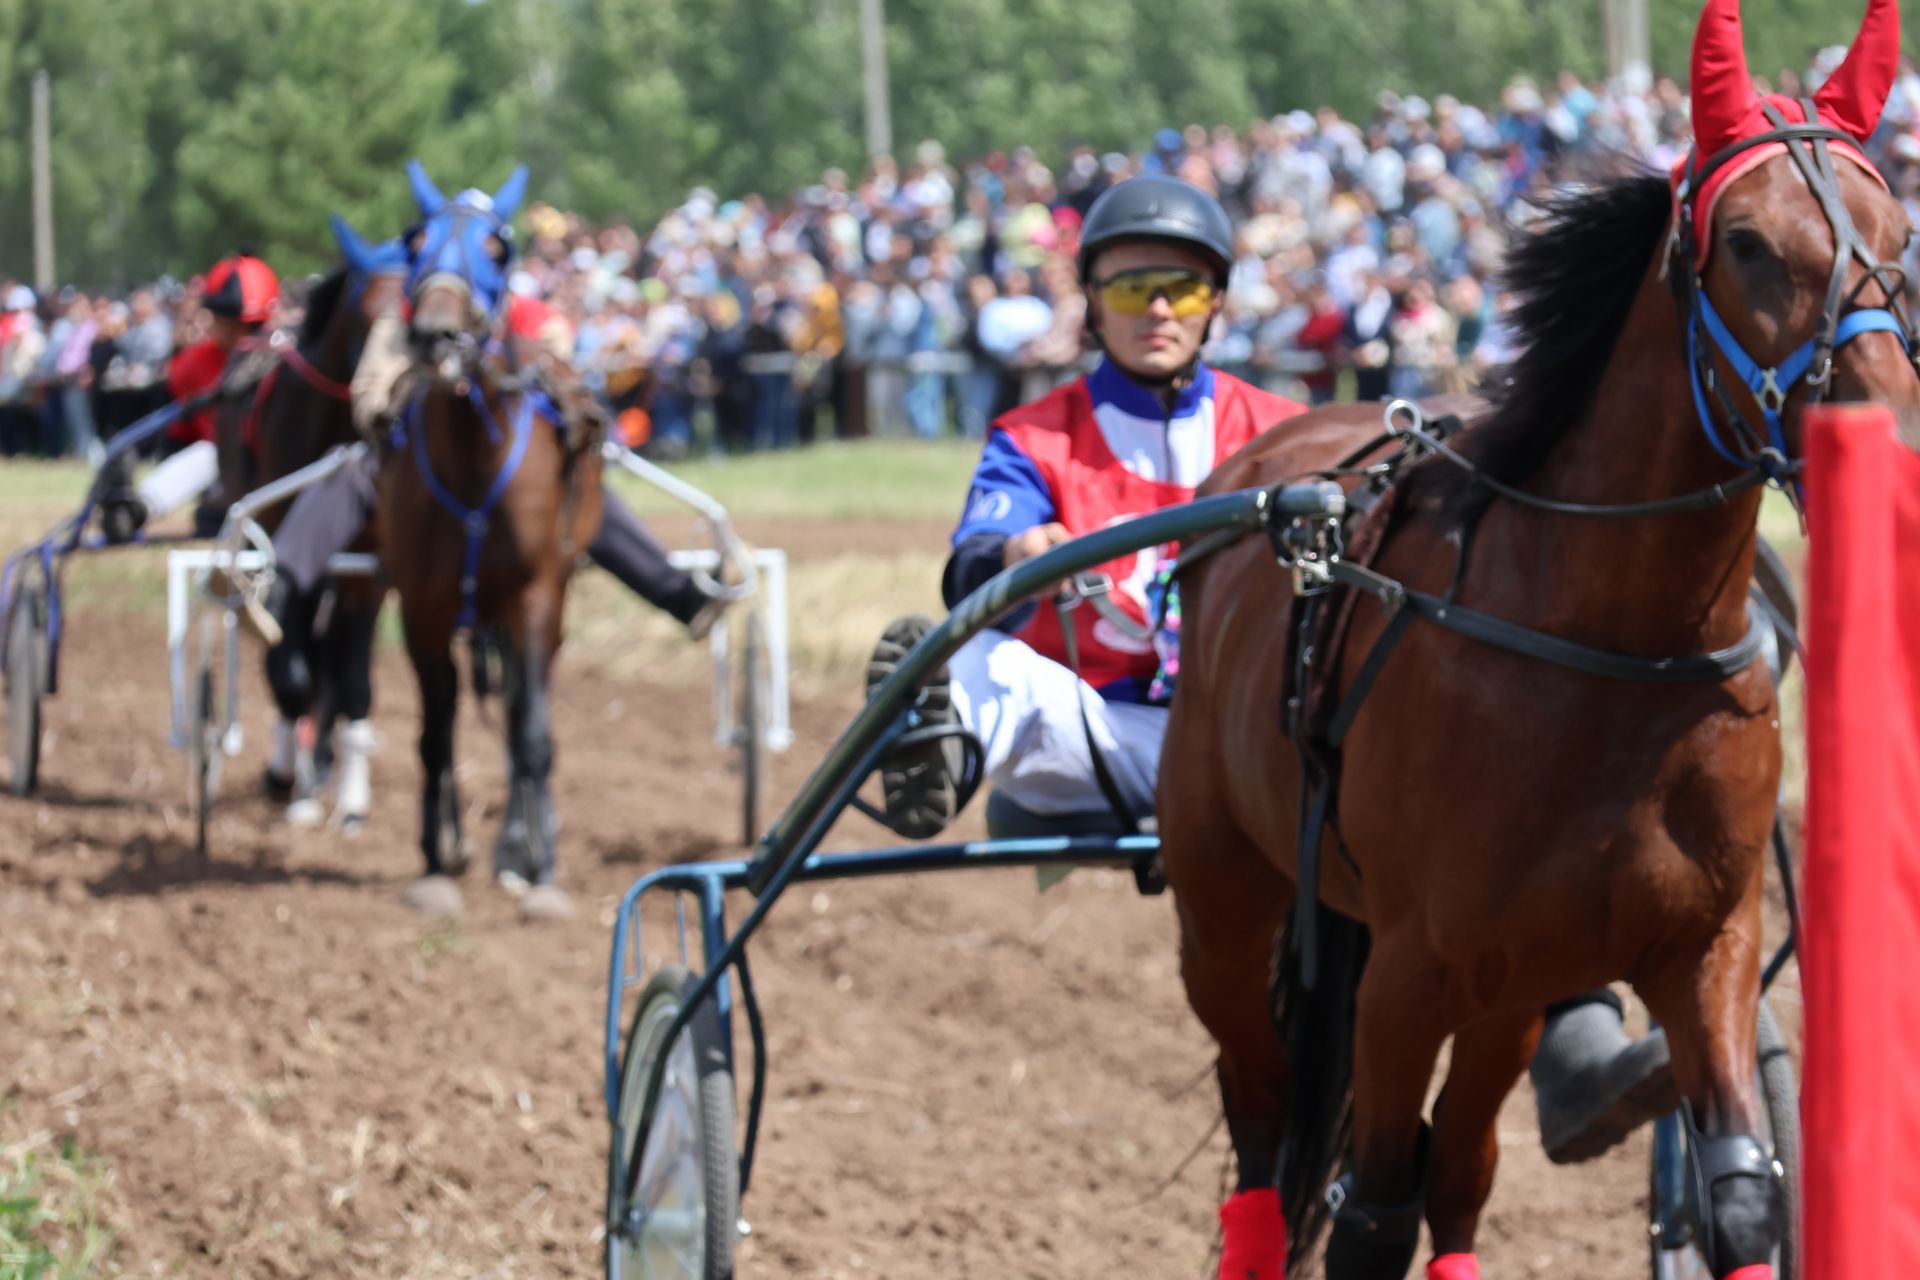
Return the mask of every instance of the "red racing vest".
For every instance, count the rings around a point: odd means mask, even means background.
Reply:
[[[1305,406],[1201,365],[1170,417],[1150,393],[1104,362],[1097,371],[1003,415],[995,424],[1037,467],[1050,490],[1058,521],[1075,537],[1136,516],[1190,501],[1198,484],[1213,468],[1268,428],[1305,410]],[[1096,688],[1124,680],[1151,681],[1160,663],[1149,637],[1134,639],[1084,605],[1068,613],[1076,629],[1082,678]],[[1147,588],[1172,546],[1151,547],[1099,567],[1114,581],[1116,603],[1144,627],[1149,622]],[[1016,635],[1042,655],[1065,664],[1067,657],[1057,610],[1045,600]]]

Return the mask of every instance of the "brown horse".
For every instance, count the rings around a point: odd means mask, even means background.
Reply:
[[[1920,413],[1920,387],[1891,313],[1909,219],[1850,144],[1870,133],[1891,79],[1890,0],[1872,0],[1867,28],[1805,125],[1799,106],[1753,99],[1733,0],[1712,0],[1695,47],[1694,104],[1700,151],[1679,203],[1664,176],[1619,177],[1559,200],[1509,258],[1523,350],[1487,413],[1453,439],[1480,477],[1430,454],[1388,490],[1373,570],[1446,603],[1405,623],[1345,734],[1327,825],[1304,819],[1302,747],[1282,726],[1295,600],[1268,544],[1246,542],[1197,563],[1183,578],[1182,675],[1164,746],[1158,811],[1190,1002],[1220,1047],[1218,1074],[1244,1195],[1278,1195],[1290,1230],[1263,1229],[1264,1257],[1239,1249],[1232,1280],[1269,1280],[1304,1260],[1333,1209],[1326,1273],[1335,1280],[1403,1276],[1427,1221],[1442,1276],[1474,1276],[1474,1235],[1494,1174],[1498,1107],[1531,1058],[1547,1004],[1616,980],[1631,983],[1668,1034],[1674,1075],[1701,1133],[1704,1249],[1716,1277],[1766,1275],[1783,1208],[1754,1141],[1715,1141],[1762,1132],[1754,1075],[1762,871],[1781,764],[1777,703],[1762,663],[1721,678],[1659,684],[1596,675],[1460,635],[1444,608],[1460,605],[1569,642],[1644,659],[1742,649],[1762,488],[1736,488],[1727,452],[1790,477],[1800,403],[1827,392]],[[1333,467],[1380,432],[1380,407],[1354,405],[1289,420],[1222,466],[1206,491],[1270,484]],[[1307,668],[1326,671],[1330,705],[1353,690],[1389,619],[1363,597]],[[1318,830],[1317,977],[1310,988],[1292,918],[1303,866],[1303,830]],[[1540,508],[1540,500],[1618,507],[1703,490],[1689,512],[1605,519]],[[1452,1058],[1430,1131],[1422,1120],[1428,1085],[1449,1036]],[[1717,204],[1694,202],[1714,172],[1723,175]],[[1755,362],[1708,333],[1710,313]],[[1791,151],[1755,136],[1786,124]],[[1323,1199],[1343,1157],[1350,1171]]]
[[[231,495],[249,492],[315,462],[330,449],[355,442],[348,387],[374,317],[393,303],[405,272],[405,255],[397,241],[370,246],[337,218],[333,228],[346,262],[311,289],[302,326],[250,399],[223,412],[221,436],[222,488]],[[325,628],[316,635],[310,627],[319,599],[294,600],[287,610],[291,634],[267,653],[267,673],[281,717],[267,779],[269,792],[307,807],[315,802],[311,794],[332,763],[335,723],[345,719],[354,737],[346,745],[338,816],[350,828],[364,819],[370,800],[365,779],[366,722],[371,710],[371,667],[375,628],[385,583],[341,583]],[[291,505],[280,503],[259,513],[259,524],[272,534]],[[317,739],[311,750],[299,742],[295,724],[312,713]],[[370,529],[352,549],[377,551]]]
[[[551,669],[561,641],[565,596],[576,554],[587,546],[600,522],[599,442],[590,430],[573,430],[510,346],[498,348],[497,325],[505,309],[506,223],[524,188],[523,169],[491,200],[470,191],[449,202],[415,165],[411,171],[424,222],[409,240],[410,341],[416,357],[408,400],[382,468],[378,507],[387,569],[399,596],[409,653],[422,691],[422,847],[430,878],[464,861],[453,761],[453,734],[458,686],[451,645],[462,628],[487,637],[500,649],[508,704],[509,804],[494,856],[495,875],[511,888],[533,886],[522,901],[528,914],[565,914],[570,905],[555,884],[554,818],[549,786],[553,755],[549,694]]]

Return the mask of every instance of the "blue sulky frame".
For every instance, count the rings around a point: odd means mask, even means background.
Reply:
[[[24,575],[37,568],[46,604],[46,639],[47,669],[44,675],[45,693],[57,693],[58,653],[63,627],[61,573],[66,557],[76,552],[92,551],[112,546],[100,535],[86,532],[100,501],[98,477],[106,468],[164,430],[184,414],[209,401],[205,396],[164,406],[117,433],[107,447],[95,479],[77,513],[62,521],[38,542],[10,554],[0,570],[0,619],[9,619]],[[150,537],[142,531],[128,545],[160,545],[194,540],[189,535]],[[0,629],[0,665],[4,665],[6,644],[12,628]]]
[[[1272,511],[1309,518],[1323,514],[1320,491],[1301,495],[1302,510],[1292,511],[1285,490],[1240,490],[1132,519],[1067,542],[1004,571],[957,605],[876,690],[748,859],[673,866],[653,872],[629,887],[615,921],[605,1025],[605,1088],[614,1153],[624,1148],[618,1099],[624,997],[642,982],[638,905],[655,890],[675,895],[681,952],[688,953],[686,897],[695,899],[703,969],[661,1042],[674,1045],[703,1001],[716,1003],[728,1066],[733,1064],[731,972],[738,975],[739,993],[754,1049],[753,1077],[740,1156],[739,1192],[748,1187],[765,1095],[765,1036],[746,954],[747,944],[781,894],[794,882],[862,878],[896,873],[1054,865],[1123,867],[1143,873],[1160,849],[1157,835],[1133,835],[995,839],[821,854],[818,847],[892,743],[914,725],[912,706],[921,682],[971,637],[1026,600],[1047,594],[1060,582],[1134,551],[1211,534],[1250,534],[1265,527]],[[725,894],[743,888],[757,901],[730,935],[725,914]],[[669,1055],[659,1055],[647,1079],[642,1118],[653,1115]],[[624,1206],[646,1143],[636,1141],[633,1166],[616,1172],[623,1182],[609,1203]],[[620,1236],[638,1231],[640,1214],[630,1206],[607,1230]]]

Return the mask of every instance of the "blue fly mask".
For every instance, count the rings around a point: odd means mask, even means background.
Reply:
[[[440,193],[417,160],[408,164],[409,181],[423,221],[404,238],[409,256],[406,289],[414,310],[412,338],[424,357],[445,381],[458,381],[475,366],[497,328],[507,301],[507,270],[513,254],[511,220],[525,194],[528,174],[521,166],[492,197],[471,188],[450,199]],[[429,304],[429,295],[448,290],[464,304],[457,315],[445,303]]]
[[[358,300],[371,280],[376,278],[408,275],[410,262],[404,241],[398,237],[374,243],[366,240],[340,214],[332,214],[329,220],[333,235],[349,273],[349,300]]]

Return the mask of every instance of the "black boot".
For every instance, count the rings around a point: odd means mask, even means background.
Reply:
[[[309,657],[311,624],[314,604],[284,576],[275,576],[259,606],[279,633],[280,641],[267,649],[266,673],[282,722],[277,732],[286,733],[307,714],[313,701],[314,681]],[[268,795],[283,804],[303,790],[298,745],[295,741],[277,742],[276,758],[284,756],[285,772],[273,762],[265,770],[264,786]]]
[[[957,712],[953,706],[947,669],[941,666],[923,682],[915,709],[915,722],[905,740],[891,749],[880,765],[887,825],[908,839],[926,839],[938,834],[952,821],[974,788],[967,776],[967,748]],[[935,625],[923,615],[908,615],[889,624],[870,657],[866,680],[868,697],[896,669],[903,658]]]
[[[147,521],[148,512],[132,481],[125,455],[108,460],[96,482],[98,495],[97,504],[102,535],[109,544],[122,545],[132,541]]]
[[[310,710],[315,682],[310,663],[311,625],[316,602],[282,575],[274,578],[266,593],[263,603],[266,612],[280,631],[281,641],[268,650],[266,665],[269,682],[282,717],[293,721]]]
[[[1677,1108],[1679,1098],[1664,1033],[1657,1030],[1637,1042],[1625,1035],[1621,1000],[1611,992],[1603,990],[1551,1007],[1529,1072],[1536,1094],[1543,1149],[1553,1163],[1566,1164],[1588,1161],[1619,1144],[1644,1124]]]

